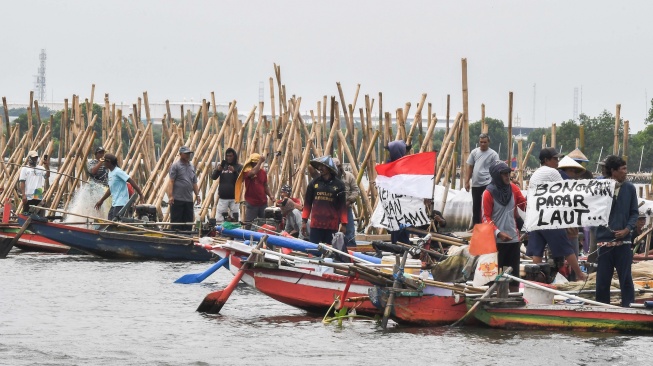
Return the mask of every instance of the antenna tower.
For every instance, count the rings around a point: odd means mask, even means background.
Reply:
[[[259,102],[263,102],[264,100],[264,84],[263,82],[259,82]]]
[[[578,120],[578,103],[579,89],[580,88],[576,87],[574,89],[574,99],[573,116],[573,120],[576,121]]]
[[[47,57],[45,49],[41,49],[39,57],[40,63],[38,70],[38,74],[34,77],[36,78],[34,88],[37,100],[43,104],[46,100],[46,63]]]

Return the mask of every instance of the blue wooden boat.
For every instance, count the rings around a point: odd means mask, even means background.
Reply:
[[[33,232],[47,238],[96,256],[109,259],[138,260],[187,261],[208,261],[218,257],[202,246],[195,244],[191,238],[185,239],[131,233],[127,232],[105,231],[81,228],[64,224],[48,222],[37,216],[32,216],[32,220],[28,228]],[[23,225],[27,217],[19,214],[19,225]]]

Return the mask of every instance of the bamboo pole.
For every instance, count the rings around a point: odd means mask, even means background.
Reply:
[[[463,163],[466,162],[470,153],[469,121],[468,106],[468,94],[467,71],[467,59],[463,58],[461,61],[462,67],[462,87],[463,109],[462,132],[462,149],[461,160]],[[461,177],[464,177],[464,181],[468,181],[469,177],[467,177],[467,169],[461,169]]]
[[[623,145],[622,158],[627,162],[628,160],[628,153],[629,153],[628,149],[629,129],[629,121],[625,119],[624,123],[623,132],[623,140],[622,147]]]
[[[513,141],[512,132],[512,125],[513,103],[513,92],[509,92],[509,104],[508,127],[508,144],[507,148],[508,156],[507,161],[509,166],[511,166],[512,156],[513,151],[512,150],[512,139]]]
[[[614,132],[613,151],[613,155],[618,155],[619,153],[619,136],[620,120],[620,116],[621,104],[617,104],[616,106],[615,121],[614,129],[613,134]]]

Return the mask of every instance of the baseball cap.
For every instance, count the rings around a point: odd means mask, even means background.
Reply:
[[[282,190],[280,191],[286,193],[290,194],[291,192],[291,187],[288,185],[283,185],[280,190]]]
[[[548,147],[541,150],[539,155],[539,159],[540,161],[544,161],[546,159],[556,158],[560,158],[564,157],[564,155],[559,153],[558,152],[555,148],[551,147]]]
[[[32,150],[28,152],[28,157],[33,158],[37,157],[39,156],[37,152],[38,151]]]
[[[100,146],[95,149],[95,153],[104,152],[105,152],[105,151],[104,147]]]
[[[194,151],[192,151],[186,146],[182,146],[181,148],[180,146],[179,153],[182,154],[187,153],[191,153]]]

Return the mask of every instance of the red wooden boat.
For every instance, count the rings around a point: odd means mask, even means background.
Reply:
[[[336,297],[342,295],[349,277],[333,273],[332,268],[310,263],[295,264],[295,266],[269,262],[256,263],[251,267],[244,270],[243,281],[263,293],[280,302],[314,313],[322,315],[326,313],[332,305]],[[240,268],[244,259],[249,253],[251,248],[247,245],[233,241],[229,241],[225,244],[214,248],[213,252],[222,257],[230,254],[230,271],[235,274]],[[372,283],[354,278],[350,286],[347,298],[367,297],[369,289],[373,288]],[[346,302],[345,307],[355,307],[357,313],[371,315],[381,313],[369,300],[354,302]]]
[[[26,230],[19,239],[15,246],[20,249],[27,251],[31,251],[52,253],[73,254],[84,254],[83,252],[62,244],[54,240],[52,240],[40,235]],[[0,226],[0,239],[5,238],[13,239],[18,231],[19,231],[21,227],[17,225]]]
[[[452,324],[463,317],[466,313],[467,309],[464,295],[455,295],[451,290],[439,288],[431,286],[427,286],[423,291],[400,291],[395,294],[394,303],[391,314],[391,319],[400,324],[423,326],[439,326]],[[383,311],[389,294],[388,290],[376,287],[370,291],[370,298],[373,304]]]

